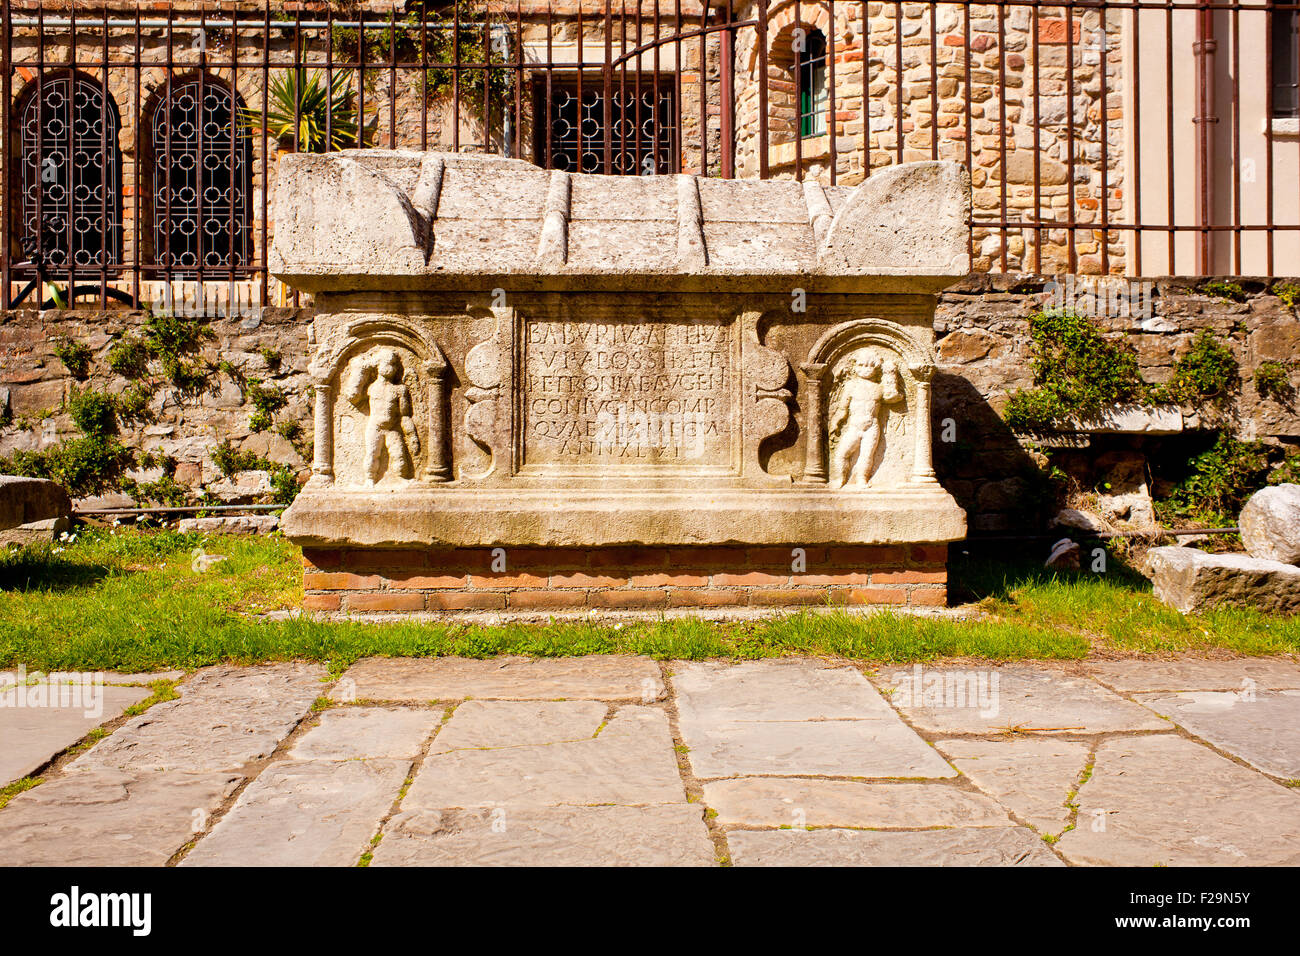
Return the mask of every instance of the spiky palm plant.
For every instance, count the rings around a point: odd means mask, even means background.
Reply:
[[[297,151],[319,153],[328,149],[335,150],[369,145],[367,130],[359,128],[352,105],[351,70],[337,70],[327,82],[324,73],[299,66],[273,78],[268,87],[265,123],[260,109],[242,110],[243,121],[249,126],[262,127],[283,144],[291,144]]]

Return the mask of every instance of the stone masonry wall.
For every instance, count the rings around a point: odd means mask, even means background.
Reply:
[[[1258,395],[1253,372],[1264,361],[1290,362],[1292,383],[1300,387],[1300,317],[1270,290],[1300,280],[1236,279],[1247,299],[1237,303],[1200,291],[1203,279],[1157,279],[1133,288],[1121,280],[1096,280],[1105,288],[1148,290],[1135,315],[1111,315],[1082,283],[1070,288],[1060,276],[974,276],[941,294],[936,319],[940,365],[934,380],[933,436],[938,475],[969,514],[972,534],[1029,531],[1034,519],[1024,510],[1035,464],[998,416],[1012,390],[1032,384],[1027,316],[1060,301],[1067,292],[1075,311],[1096,312],[1102,326],[1129,335],[1147,380],[1164,381],[1199,329],[1210,329],[1231,347],[1240,364],[1243,383],[1235,414],[1235,429],[1242,437],[1300,446],[1300,410]],[[93,349],[92,380],[96,386],[121,391],[128,382],[109,375],[103,361],[114,339],[145,322],[144,313],[124,311],[16,311],[0,314],[0,422],[0,455],[47,447],[77,433],[62,406],[73,388],[81,388],[52,351],[61,338],[83,341]],[[218,372],[205,393],[186,401],[164,390],[154,400],[155,421],[125,436],[137,448],[172,455],[177,461],[176,480],[194,487],[220,479],[210,452],[225,437],[236,447],[291,465],[306,478],[311,451],[293,445],[273,429],[255,431],[249,426],[253,409],[236,381]],[[289,404],[275,415],[275,424],[297,420],[309,442],[312,407],[306,368],[311,311],[267,308],[209,322],[215,336],[204,349],[209,362],[227,361],[246,378],[258,378],[285,391]],[[267,353],[282,356],[274,368],[267,364]]]

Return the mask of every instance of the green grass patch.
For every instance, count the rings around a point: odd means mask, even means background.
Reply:
[[[43,783],[43,778],[26,777],[0,788],[0,809],[4,808],[14,797]]]
[[[262,612],[298,607],[301,600],[301,551],[280,536],[240,537],[82,528],[70,541],[0,554],[0,666],[26,665],[29,669],[138,671],[292,659],[323,661],[335,675],[363,656],[460,656],[482,658],[511,654],[547,657],[593,654],[638,654],[660,659],[755,659],[795,654],[895,663],[964,657],[1004,660],[1081,658],[1096,650],[1139,654],[1220,648],[1250,654],[1300,652],[1300,617],[1282,618],[1241,610],[1186,617],[1155,600],[1146,581],[1112,558],[1108,575],[1056,571],[971,557],[952,562],[952,592],[979,604],[980,614],[968,619],[883,612],[867,615],[841,610],[803,611],[761,621],[717,623],[693,619],[605,622],[565,619],[542,624],[508,623],[496,626],[457,623],[324,621],[305,617],[282,621],[261,620]],[[198,547],[228,559],[203,572],[193,571],[191,551]],[[168,681],[153,683],[153,696],[136,707],[142,710],[176,693]]]

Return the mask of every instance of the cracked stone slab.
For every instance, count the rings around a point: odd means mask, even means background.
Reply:
[[[322,713],[319,724],[309,730],[298,739],[288,755],[296,760],[346,760],[384,758],[411,760],[418,756],[427,740],[442,719],[442,711],[392,708],[348,708],[330,709]]]
[[[715,851],[704,822],[702,805],[681,804],[638,808],[616,806],[461,810],[407,810],[390,821],[374,854],[372,866],[578,866],[597,867],[666,866],[716,866]]]
[[[813,661],[777,660],[731,664],[711,663],[675,665],[672,681],[677,694],[679,724],[695,774],[704,778],[755,775],[882,777],[950,777],[957,773],[924,741],[903,723],[860,672],[848,667],[828,667]]]
[[[993,740],[957,739],[936,741],[936,747],[983,792],[988,794],[1041,833],[1058,834],[1069,824],[1071,811],[1064,803],[1087,766],[1089,750],[1088,744],[1046,737],[1017,737]]]
[[[1142,694],[1137,698],[1153,710],[1221,749],[1238,757],[1260,770],[1286,779],[1300,779],[1300,690],[1234,692],[1192,691],[1175,694]]]
[[[606,655],[584,657],[532,659],[514,656],[482,660],[459,658],[416,659],[406,658],[368,658],[357,663],[345,673],[338,686],[354,690],[358,698],[403,701],[458,700],[469,698],[517,700],[638,700],[648,704],[663,698],[664,688],[658,666],[648,658]]]
[[[1118,696],[1090,678],[1071,676],[1055,668],[990,667],[986,676],[987,699],[972,703],[974,696],[968,692],[964,698],[948,688],[960,688],[964,680],[969,691],[972,675],[983,673],[967,669],[922,668],[919,688],[916,668],[882,671],[881,686],[894,689],[891,699],[900,712],[921,731],[934,734],[992,734],[1012,728],[1027,732],[1096,733],[1141,730],[1169,730],[1171,725],[1143,707]],[[944,678],[942,691],[937,678]],[[942,707],[930,703],[942,700]]]
[[[939,784],[877,784],[818,779],[733,778],[704,784],[704,803],[717,812],[716,823],[726,825],[789,827],[925,828],[930,827],[1002,827],[1014,825],[1004,809],[987,797]]]
[[[190,773],[238,769],[250,761],[268,757],[306,714],[323,689],[324,668],[316,665],[292,663],[250,668],[211,668],[181,685],[182,696],[178,700],[161,703],[126,724],[67,767],[68,772],[86,772],[108,769],[135,771],[176,770]]]
[[[470,700],[457,707],[451,719],[434,741],[431,752],[440,753],[455,750],[529,746],[590,739],[597,733],[606,717],[607,705],[592,701],[486,701]]]
[[[47,697],[45,706],[26,706],[32,698],[21,698],[34,688],[25,687],[0,693],[0,780],[0,786],[29,775],[84,737],[93,729],[118,717],[128,708],[149,696],[150,691],[140,688],[102,686],[85,690],[93,692],[93,697],[75,701],[78,706],[49,706]],[[65,703],[74,703],[69,697]]]
[[[62,777],[16,796],[0,814],[0,845],[6,866],[162,866],[191,839],[237,787],[242,779],[235,773],[154,773],[130,774],[111,769]]]
[[[401,790],[411,763],[404,760],[381,759],[336,761],[285,761],[270,766],[246,788],[230,811],[187,855],[181,865],[191,866],[355,866]]]
[[[736,866],[1064,866],[1031,830],[1023,827],[1000,827],[996,828],[951,829],[893,832],[846,829],[735,831],[728,834],[728,843]]]
[[[685,802],[685,794],[675,759],[668,721],[663,711],[653,707],[629,706],[621,707],[598,736],[578,741],[482,750],[459,750],[429,755],[403,803],[405,809],[435,809],[503,806],[509,808],[567,805],[647,805]]]
[[[1300,865],[1300,795],[1187,739],[1172,735],[1112,738],[1101,743],[1092,776],[1079,793],[1078,827],[1062,835],[1057,848],[1069,859],[1077,863],[1108,866],[1211,866]]]
[[[1240,690],[1247,688],[1262,690],[1300,689],[1300,666],[1286,659],[1274,658],[1240,658],[1236,659],[1187,659],[1172,661],[1140,661],[1128,660],[1101,662],[1089,666],[1090,672],[1120,693],[1172,691]]]

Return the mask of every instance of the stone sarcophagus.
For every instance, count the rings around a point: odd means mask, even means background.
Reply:
[[[943,603],[945,542],[965,536],[965,515],[935,478],[930,456],[934,294],[968,271],[969,181],[956,163],[915,163],[885,169],[852,189],[786,181],[729,181],[688,176],[609,177],[544,170],[522,161],[483,156],[367,150],[283,157],[278,178],[271,269],[282,281],[315,295],[311,367],[315,389],[314,475],[282,520],[285,533],[306,549],[308,607],[349,611],[768,605],[823,603]]]

